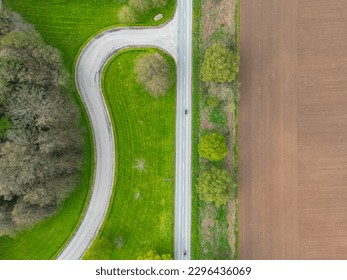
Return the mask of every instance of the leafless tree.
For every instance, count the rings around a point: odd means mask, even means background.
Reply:
[[[161,55],[157,53],[153,53],[151,54],[146,54],[139,56],[136,62],[136,69],[137,77],[138,81],[142,84],[149,93],[155,97],[161,96],[167,93],[169,88],[173,82],[171,79],[171,67],[167,60]]]
[[[0,235],[31,225],[51,215],[72,190],[77,183],[77,179],[81,168],[82,144],[82,131],[80,127],[80,111],[70,96],[69,89],[71,84],[70,77],[64,68],[60,54],[57,50],[45,44],[31,26],[25,24],[18,15],[1,9],[0,17],[0,119],[6,119],[9,123],[0,140]]]

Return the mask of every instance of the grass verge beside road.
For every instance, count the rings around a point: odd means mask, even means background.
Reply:
[[[176,98],[176,83],[170,87],[168,95],[154,99],[137,82],[134,68],[137,57],[141,54],[158,51],[154,49],[131,49],[122,51],[115,55],[105,68],[102,82],[104,95],[111,116],[115,138],[116,156],[116,174],[112,200],[107,217],[98,236],[86,255],[85,259],[135,259],[151,250],[155,250],[160,254],[173,254],[174,191],[175,135]],[[172,73],[172,79],[176,80],[176,67],[173,59],[163,52],[159,51],[171,63]]]
[[[197,181],[199,173],[198,167],[199,161],[198,149],[197,145],[199,137],[199,129],[200,125],[199,112],[200,72],[200,65],[203,58],[201,46],[201,31],[202,27],[201,10],[201,0],[193,0],[193,55],[192,88],[192,110],[193,114],[192,125],[192,191],[192,229],[191,252],[192,259],[198,259],[199,253],[199,233],[198,229],[199,221],[198,213],[199,209],[199,199],[196,190]]]

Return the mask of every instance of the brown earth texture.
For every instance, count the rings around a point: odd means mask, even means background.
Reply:
[[[241,96],[239,109],[239,259],[347,259],[347,0],[240,0],[240,49],[241,63],[240,70]]]

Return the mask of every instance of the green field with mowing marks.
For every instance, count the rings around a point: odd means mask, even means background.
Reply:
[[[78,53],[87,41],[100,31],[112,27],[118,26],[117,12],[125,1],[103,0],[75,0],[71,1],[59,0],[3,0],[3,5],[21,14],[24,19],[33,25],[47,43],[59,49],[62,53],[66,68],[70,72],[73,80],[74,66]],[[30,229],[20,232],[14,237],[0,237],[0,259],[48,259],[55,258],[74,232],[84,211],[90,188],[93,169],[93,160],[92,137],[88,119],[79,99],[75,86],[72,90],[83,112],[83,117],[81,121],[81,126],[85,127],[86,133],[84,148],[85,165],[81,177],[80,184],[61,207],[60,211],[54,216]],[[153,19],[158,10],[153,11],[149,14],[143,15],[135,25],[149,25],[160,24],[172,17],[175,9],[175,0],[170,0],[168,6],[160,11],[164,14],[164,18],[156,24]]]
[[[153,249],[160,254],[167,253],[173,254],[174,191],[175,123],[176,99],[176,82],[169,90],[168,95],[158,98],[153,98],[137,83],[134,71],[134,62],[140,54],[157,51],[153,49],[131,49],[117,54],[106,67],[103,76],[103,84],[104,94],[112,119],[116,143],[116,177],[112,203],[107,217],[99,235],[85,257],[89,259],[135,259]],[[172,58],[160,51],[172,65],[172,79],[176,80],[175,64]]]
[[[57,0],[3,0],[5,6],[11,8],[22,15],[25,20],[32,23],[47,43],[61,50],[66,64],[70,70],[73,68],[75,59],[82,45],[90,38],[101,31],[113,27],[120,26],[118,19],[118,11],[128,1],[120,0]],[[147,14],[142,15],[134,25],[156,25],[164,23],[173,16],[175,10],[176,0],[169,0],[166,9],[154,10]],[[159,12],[165,16],[158,22],[153,21],[154,16]]]

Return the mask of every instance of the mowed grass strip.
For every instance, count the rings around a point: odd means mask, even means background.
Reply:
[[[81,107],[83,114],[80,126],[85,127],[84,160],[85,165],[78,184],[75,190],[60,208],[56,215],[33,227],[10,237],[6,236],[0,237],[0,259],[54,259],[64,247],[75,231],[87,205],[93,173],[94,159],[92,137],[88,119],[73,82],[74,63],[80,50],[88,40],[101,30],[114,26],[119,26],[117,14],[121,6],[125,4],[123,0],[75,0],[71,1],[61,0],[3,0],[3,5],[19,13],[26,21],[32,24],[41,35],[46,43],[60,50],[67,70],[71,73],[72,93]],[[153,11],[149,14],[143,15],[136,24],[141,25],[151,25],[163,23],[173,15],[176,1],[170,0],[168,6],[160,11],[164,14],[164,18],[158,22],[154,22],[153,17],[159,10]]]
[[[103,74],[103,86],[104,94],[112,119],[116,143],[116,175],[112,203],[106,220],[99,235],[86,255],[85,259],[135,259],[153,249],[160,254],[167,253],[173,254],[174,189],[175,125],[176,97],[176,83],[169,89],[169,93],[163,97],[155,98],[149,95],[137,82],[134,68],[136,59],[140,55],[152,52],[158,52],[170,62],[172,69],[172,79],[176,80],[176,68],[173,59],[163,52],[152,49],[132,49],[119,52],[108,64]]]

